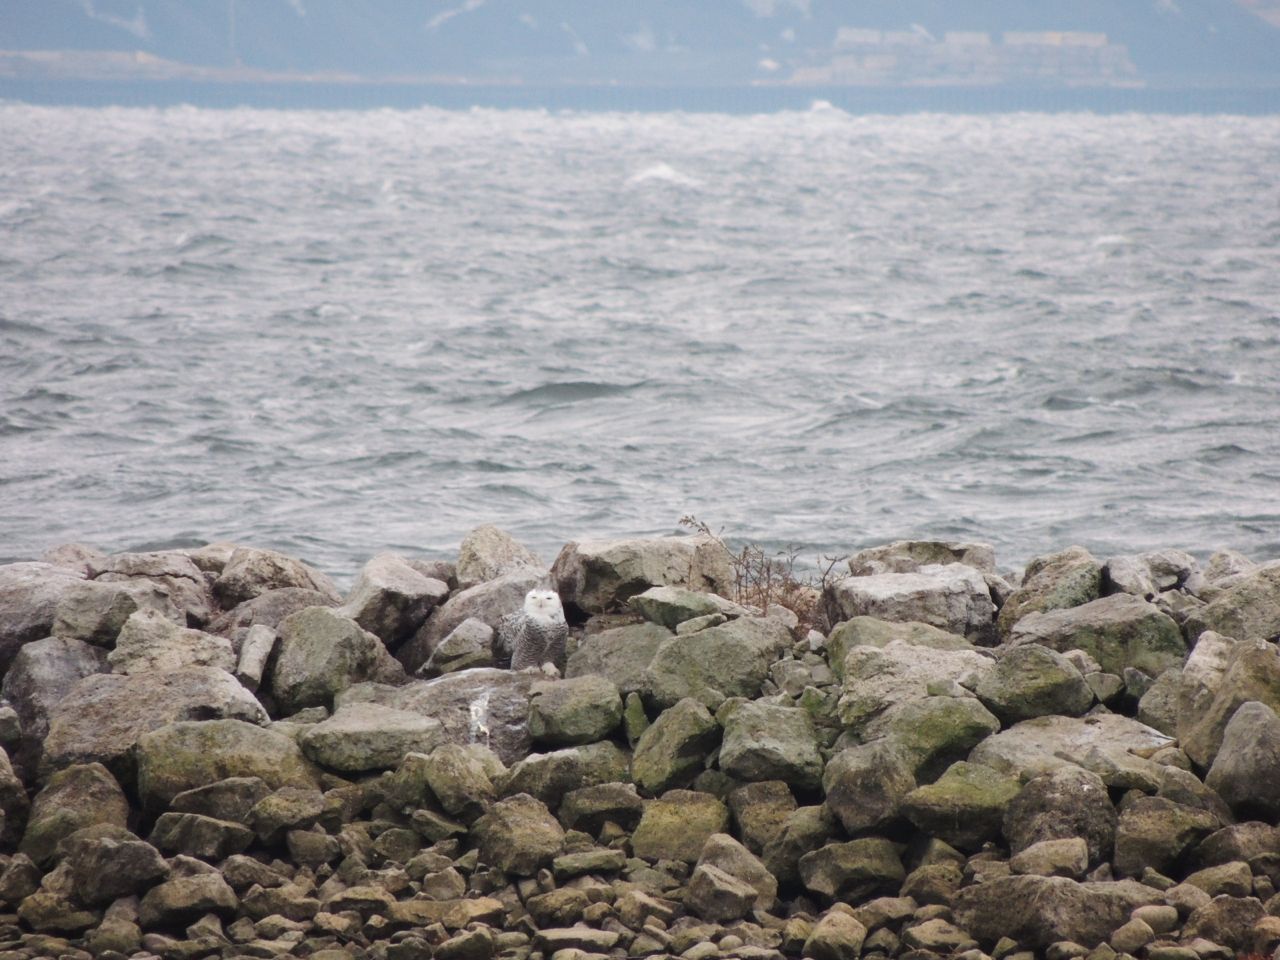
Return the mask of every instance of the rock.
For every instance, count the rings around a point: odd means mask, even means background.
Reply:
[[[560,853],[564,843],[564,830],[543,803],[528,795],[520,794],[497,802],[473,825],[472,832],[482,862],[497,867],[508,874],[531,876]]]
[[[1242,860],[1201,869],[1187,875],[1184,882],[1198,887],[1213,897],[1224,895],[1232,897],[1247,897],[1253,894],[1253,878],[1250,865]]]
[[[889,544],[865,549],[854,554],[848,561],[849,572],[854,576],[867,576],[885,573],[902,573],[918,571],[921,567],[954,564],[965,564],[985,574],[996,574],[994,547],[985,543],[945,541],[897,541]]]
[[[224,918],[233,916],[240,904],[234,892],[218,873],[204,873],[198,875],[176,877],[153,887],[142,899],[139,909],[139,922],[143,928],[182,927],[209,913],[215,913]]]
[[[767,912],[772,909],[777,898],[777,881],[761,861],[740,843],[728,834],[718,833],[709,837],[703,846],[697,865],[713,867],[748,885],[753,891],[752,901],[748,906]],[[715,919],[704,913],[699,913],[706,919]]]
[[[274,629],[261,624],[256,624],[248,629],[243,639],[234,674],[244,687],[252,692],[257,691],[263,679],[268,662],[276,647],[278,637]]]
[[[769,871],[782,883],[799,883],[798,861],[803,856],[818,849],[831,840],[838,824],[824,806],[806,806],[798,808],[787,817],[778,836],[767,843],[763,851],[762,859]]]
[[[172,722],[217,717],[257,724],[266,722],[268,718],[260,703],[227,672],[213,667],[192,667],[172,671],[131,675],[95,674],[78,681],[52,712],[41,763],[42,776],[76,763],[101,762],[127,782],[133,779],[133,750],[141,737]]]
[[[1255,897],[1234,897],[1223,895],[1212,898],[1211,902],[1200,907],[1191,913],[1184,925],[1183,936],[1187,938],[1200,937],[1235,951],[1242,951],[1248,947],[1252,928],[1263,916],[1265,911],[1261,902]]]
[[[336,695],[353,684],[368,681],[395,684],[403,681],[405,674],[377,637],[327,607],[312,607],[289,616],[278,626],[279,648],[271,678],[272,693],[283,711],[290,713],[309,706],[332,706]]]
[[[568,658],[565,675],[568,679],[592,674],[605,677],[615,683],[623,696],[641,691],[644,685],[644,674],[660,646],[675,635],[658,624],[645,623],[620,626],[584,636],[576,649]]]
[[[513,573],[536,573],[540,576],[545,574],[546,566],[537,556],[504,531],[494,525],[481,525],[468,532],[461,542],[456,567],[456,576],[460,587],[464,589],[480,583],[494,580]]]
[[[910,758],[890,740],[880,740],[844,750],[834,756],[826,767],[823,781],[826,806],[840,821],[848,833],[853,834],[882,827],[898,818],[903,799],[917,787]]]
[[[68,584],[58,600],[51,632],[54,636],[79,640],[103,647],[111,647],[128,617],[144,605],[177,616],[177,612],[164,590],[152,584],[84,580]]]
[[[7,904],[16,904],[38,890],[43,872],[26,854],[16,853],[8,861],[0,872],[0,899]]]
[[[1142,723],[1170,736],[1176,736],[1178,717],[1178,697],[1181,686],[1182,670],[1178,668],[1172,668],[1160,674],[1152,685],[1142,696],[1138,704],[1137,719]]]
[[[801,956],[815,960],[858,960],[867,934],[867,928],[855,918],[840,910],[832,909],[821,917],[804,943]]]
[[[941,918],[934,918],[905,928],[902,935],[902,943],[913,950],[932,951],[936,954],[944,954],[958,955],[965,951],[976,949],[978,945],[967,933]]]
[[[1063,552],[1034,559],[1025,572],[1021,586],[1013,592],[1001,608],[997,621],[1001,636],[1009,636],[1015,623],[1030,613],[1075,607],[1096,599],[1100,596],[1102,576],[1100,563],[1086,550],[1074,545]]]
[[[609,736],[621,723],[623,706],[617,686],[605,677],[588,675],[557,681],[535,683],[531,688],[529,723],[530,734],[535,742],[561,746],[595,742]]]
[[[79,640],[53,637],[24,644],[14,657],[0,689],[4,698],[12,704],[20,721],[22,733],[22,745],[16,759],[22,769],[34,773],[48,731],[50,714],[79,680],[90,675],[107,671],[106,652]]]
[[[484,926],[476,929],[459,933],[435,947],[433,955],[438,960],[491,960],[495,952],[493,932]]]
[[[1187,621],[1187,636],[1194,638],[1205,631],[1210,630],[1238,640],[1275,641],[1280,635],[1280,565],[1269,564],[1250,570],[1212,599],[1207,606],[1192,614]]]
[[[643,813],[644,803],[631,783],[616,782],[600,784],[575,789],[566,793],[558,811],[558,818],[566,830],[577,830],[597,837],[607,821],[629,832],[633,830]]]
[[[927,782],[934,779],[951,764],[968,756],[970,750],[988,736],[1000,731],[1000,722],[977,698],[966,696],[929,696],[922,699],[911,699],[887,710],[868,723],[861,734],[868,742],[884,739],[895,746],[907,760],[910,768],[917,780]]]
[[[17,918],[35,931],[71,934],[79,933],[97,924],[100,918],[96,912],[86,910],[71,902],[67,897],[51,891],[41,890],[27,897],[18,907]]]
[[[121,582],[142,593],[135,594],[144,606],[160,604],[175,621],[193,626],[207,623],[213,615],[213,603],[208,578],[190,557],[179,551],[152,552],[115,554],[91,563],[89,574],[97,583]]]
[[[435,648],[427,661],[415,674],[420,677],[427,678],[479,667],[491,667],[495,666],[494,651],[495,630],[482,621],[469,617],[451,631]]]
[[[268,591],[252,599],[244,601],[225,613],[215,618],[208,626],[208,631],[231,639],[234,647],[242,647],[249,630],[256,625],[276,631],[280,623],[288,616],[313,606],[335,606],[336,602],[329,594],[302,588],[287,587]]]
[[[823,598],[829,620],[835,622],[861,616],[869,616],[895,622],[921,622],[975,641],[990,641],[993,637],[993,618],[996,611],[987,582],[982,574],[966,564],[950,563],[942,565],[925,565],[910,573],[887,573],[868,576],[853,576],[834,581],[826,587]]]
[[[249,812],[245,820],[263,844],[277,844],[282,836],[291,831],[310,829],[324,813],[326,806],[324,797],[319,790],[311,787],[282,786],[261,799]]]
[[[757,895],[753,887],[723,870],[712,865],[699,863],[694,869],[684,898],[686,906],[691,912],[711,922],[728,923],[742,919],[750,913]]]
[[[901,808],[902,814],[924,833],[941,839],[962,850],[976,850],[985,842],[999,835],[1005,809],[1020,789],[1017,780],[980,765],[962,761],[953,765],[935,783],[919,787],[903,797]]]
[[[200,814],[204,816],[245,823],[251,808],[269,793],[270,789],[260,777],[228,777],[203,786],[184,791],[174,796],[168,804],[172,812]]]
[[[1093,704],[1093,692],[1086,681],[1068,659],[1060,653],[1038,644],[1026,644],[1009,648],[992,669],[980,678],[974,690],[978,698],[1004,723],[1011,724],[1049,714],[1078,716],[1086,712]]]
[[[1014,856],[1040,842],[1078,838],[1086,843],[1088,863],[1093,864],[1110,859],[1118,816],[1110,800],[1106,786],[1099,776],[1073,765],[1066,765],[1028,781],[1006,807],[1001,829]]]
[[[236,659],[230,640],[201,631],[179,626],[156,611],[144,609],[133,612],[121,629],[115,645],[107,657],[114,673],[123,674],[173,670],[195,666],[212,667],[231,672],[235,669]]]
[[[1104,585],[1108,593],[1121,592],[1143,598],[1150,599],[1163,592],[1182,588],[1201,579],[1198,562],[1190,554],[1176,550],[1161,550],[1139,555],[1123,555],[1109,558],[1103,566]]]
[[[1032,874],[1040,876],[1061,876],[1076,880],[1083,879],[1090,862],[1088,845],[1083,838],[1078,837],[1044,840],[1028,845],[1010,858],[1010,869],[1015,874]]]
[[[854,647],[845,659],[843,691],[839,701],[839,714],[842,724],[858,734],[873,720],[892,709],[900,709],[905,703],[932,695],[933,691],[956,684],[969,688],[976,686],[980,678],[994,667],[994,660],[973,650],[939,650],[906,644],[896,641],[883,648]]]
[[[1206,785],[1217,792],[1241,819],[1255,818],[1270,821],[1280,820],[1280,718],[1269,705],[1250,700],[1237,709],[1226,726],[1221,744],[1205,780]]]
[[[98,763],[71,766],[54,774],[34,798],[20,849],[40,866],[49,866],[55,858],[58,845],[63,839],[79,830],[98,824],[105,824],[125,828],[129,813],[129,804],[120,786],[105,767]]]
[[[503,775],[506,771],[497,759],[483,747],[478,745],[464,746],[447,742],[424,756],[411,755],[404,758],[396,777],[402,777],[413,767],[419,768],[419,772],[411,778],[423,782],[426,790],[413,791],[418,795],[402,797],[403,806],[423,806],[423,792],[430,791],[448,815],[462,818],[468,822],[474,821],[498,794],[492,779],[493,774]]]
[[[1221,824],[1232,823],[1232,816],[1229,808],[1218,794],[1204,785],[1194,774],[1172,765],[1162,767],[1161,776],[1156,795],[1182,805],[1203,810],[1209,813]]]
[[[1063,939],[1091,947],[1103,942],[1128,919],[1134,908],[1159,901],[1160,893],[1133,881],[1079,883],[1065,878],[1023,875],[994,878],[959,890],[952,903],[955,924],[984,943],[994,943],[1002,937],[1009,937],[1027,948],[1042,949]]]
[[[1280,653],[1274,644],[1259,640],[1240,641],[1225,647],[1211,640],[1211,651],[1207,651],[1204,659],[1224,657],[1225,669],[1219,678],[1213,676],[1217,666],[1207,664],[1202,668],[1198,655],[1200,643],[1184,668],[1179,700],[1178,737],[1183,750],[1200,767],[1210,767],[1217,753],[1228,723],[1242,704],[1255,700],[1275,710],[1280,708]],[[1208,638],[1202,635],[1201,643]]]
[[[329,718],[309,727],[297,740],[304,754],[315,763],[334,770],[352,773],[395,768],[409,753],[429,753],[443,740],[443,726],[438,720],[374,703],[346,703]]]
[[[1119,675],[1128,667],[1155,677],[1167,669],[1181,667],[1187,653],[1187,647],[1177,623],[1150,603],[1138,597],[1122,593],[1098,599],[1065,609],[1026,613],[1009,631],[1009,643],[1014,644],[1037,644],[1062,653],[1075,649],[1083,650],[1099,663],[1103,671]]]
[[[727,595],[734,583],[729,554],[724,545],[708,536],[570,542],[564,546],[552,566],[551,575],[566,606],[588,614],[606,612],[624,603],[631,597],[652,587],[665,585],[685,587],[691,590]]]
[[[1163,798],[1143,796],[1125,805],[1120,815],[1116,831],[1114,862],[1115,869],[1122,875],[1137,876],[1149,867],[1163,873],[1169,873],[1183,856],[1196,844],[1220,826],[1216,817],[1206,811],[1187,806]]]
[[[298,588],[315,591],[324,595],[335,605],[342,599],[336,587],[328,577],[298,560],[273,551],[239,546],[231,555],[213,585],[214,595],[226,610],[269,591],[284,588]]]
[[[1137,956],[1144,947],[1155,939],[1155,933],[1146,922],[1138,918],[1134,918],[1123,924],[1113,932],[1109,942],[1112,948],[1119,953],[1125,953]]]
[[[548,804],[554,804],[569,791],[578,787],[621,781],[626,779],[631,759],[627,753],[611,742],[602,742],[567,748],[545,754],[533,754],[513,765],[500,787],[500,792],[505,795],[527,793]]]
[[[768,843],[780,836],[787,818],[797,807],[796,801],[787,785],[780,781],[764,781],[742,785],[730,793],[727,800],[737,832],[748,849],[757,854],[761,854]]]
[[[168,876],[171,869],[155,847],[122,830],[122,836],[94,836],[95,830],[89,829],[69,835],[63,842],[66,851],[65,862],[69,871],[72,890],[77,901],[89,907],[103,906],[125,897],[131,897],[142,893],[152,885]]]
[[[544,581],[544,575],[536,571],[521,570],[462,590],[434,609],[418,632],[397,651],[397,658],[408,673],[413,674],[429,661],[438,645],[467,619],[477,619],[496,631],[502,618],[522,609],[526,594]]]
[[[644,674],[642,694],[647,704],[663,710],[686,697],[692,697],[713,708],[729,697],[756,697],[768,676],[770,667],[791,645],[790,631],[776,619],[746,617],[689,635],[669,639],[659,647]]]
[[[676,860],[692,863],[697,859],[708,838],[714,834],[726,832],[729,824],[729,813],[724,803],[712,795],[686,790],[670,790],[657,799],[647,801],[641,818],[632,837],[632,848],[635,856],[650,860]]]
[[[360,571],[344,603],[336,612],[354,621],[363,629],[381,639],[385,645],[393,647],[408,639],[422,626],[431,610],[449,595],[448,583],[425,576],[400,557],[384,552],[371,558]]]
[[[84,579],[82,575],[68,569],[44,563],[31,562],[0,565],[0,673],[7,671],[14,657],[24,644],[51,636],[59,601],[63,593]]]
[[[673,787],[686,785],[703,769],[706,757],[719,743],[721,729],[704,705],[691,698],[685,698],[663,712],[640,736],[632,759],[631,776],[638,788],[655,796]]]
[[[242,824],[193,813],[168,812],[161,815],[151,833],[150,842],[162,850],[210,860],[219,860],[247,849],[254,839],[253,832]]]
[[[824,764],[818,749],[817,735],[809,715],[802,709],[757,702],[748,702],[735,709],[726,720],[719,761],[720,770],[740,781],[780,780],[802,790],[815,790],[821,785]]]
[[[1114,714],[1099,713],[1080,718],[1046,716],[1024,721],[985,739],[970,754],[970,760],[1025,780],[1072,763],[1097,772],[1109,786],[1144,786],[1153,789],[1159,780],[1160,766],[1142,757],[1174,742],[1170,738],[1129,718]]]
[[[647,620],[674,631],[683,623],[699,618],[729,613],[735,616],[748,615],[748,610],[716,596],[671,586],[657,586],[628,598],[626,605],[640,614]]]
[[[838,679],[843,679],[843,665],[849,650],[857,646],[885,647],[894,642],[943,650],[973,650],[973,645],[962,636],[921,622],[892,622],[868,616],[855,616],[834,626],[826,642],[827,656],[831,669]]]
[[[227,719],[173,723],[142,735],[136,744],[138,796],[147,809],[162,809],[180,793],[233,777],[258,777],[272,789],[285,786],[318,787],[319,772],[303,755],[297,744],[288,737],[242,721]]]
[[[798,866],[800,878],[806,888],[825,897],[849,902],[862,900],[875,894],[895,891],[906,875],[894,845],[888,840],[877,837],[869,837],[842,843],[831,843],[801,857]]]
[[[443,727],[445,741],[463,745],[475,743],[489,747],[504,764],[512,764],[528,755],[532,742],[528,727],[529,699],[534,678],[529,674],[496,669],[472,669],[430,680],[416,680],[397,688],[373,683],[356,684],[336,698],[337,707],[354,702],[373,702],[439,720]]]

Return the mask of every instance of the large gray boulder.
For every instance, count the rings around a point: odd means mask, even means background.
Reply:
[[[1074,607],[1096,599],[1100,596],[1102,580],[1101,564],[1084,548],[1073,546],[1062,552],[1034,559],[1027,567],[1021,585],[1007,598],[998,615],[997,623],[1002,636],[1009,636],[1015,623],[1030,613]]]
[[[887,573],[868,576],[851,576],[829,583],[823,595],[829,619],[833,622],[864,616],[899,622],[921,622],[975,641],[988,641],[993,638],[993,620],[996,610],[986,578],[973,567],[958,563],[924,566],[910,573]]]
[[[121,787],[106,768],[96,763],[71,766],[54,774],[34,799],[19,849],[38,864],[48,866],[56,859],[58,843],[77,831],[100,823],[125,828],[129,813],[129,804]]]
[[[776,902],[777,880],[769,871],[763,862],[737,840],[725,833],[718,833],[709,837],[704,844],[695,868],[702,866],[714,867],[747,884],[753,890],[753,906],[761,910],[771,910]]]
[[[482,862],[499,868],[505,873],[518,876],[532,876],[560,853],[564,842],[564,829],[541,801],[527,795],[521,794],[498,801],[473,825],[472,832]]]
[[[546,753],[532,754],[512,766],[499,785],[502,795],[529,794],[549,805],[554,805],[570,791],[578,788],[622,781],[627,778],[631,760],[630,754],[609,740],[596,743],[566,748]]]
[[[664,642],[645,671],[642,695],[649,705],[664,709],[687,697],[692,697],[713,708],[728,697],[756,697],[769,674],[769,668],[791,645],[790,631],[778,619],[745,617],[692,634],[677,636]]]
[[[413,567],[404,558],[384,552],[371,558],[360,571],[344,603],[337,611],[380,639],[390,647],[394,647],[410,637],[422,626],[431,610],[448,596],[449,588],[446,582],[425,576]]]
[[[956,563],[970,566],[985,574],[996,574],[994,549],[990,544],[974,542],[940,541],[920,541],[899,541],[858,551],[848,559],[849,572],[855,576],[864,576],[891,573],[915,572],[922,567]]]
[[[152,810],[163,809],[179,794],[231,778],[258,778],[273,790],[288,786],[316,789],[320,783],[320,772],[302,753],[296,742],[288,736],[239,720],[227,719],[171,723],[142,735],[137,742],[137,793],[145,808]]]
[[[1153,677],[1168,669],[1181,666],[1187,654],[1187,647],[1177,623],[1152,604],[1139,597],[1121,593],[1091,601],[1071,608],[1027,613],[1009,630],[1010,644],[1038,644],[1062,653],[1075,649],[1083,650],[1095,659],[1105,672],[1122,675],[1126,668],[1135,668]]]
[[[128,674],[179,669],[196,666],[214,667],[231,673],[236,667],[236,657],[230,639],[198,630],[180,626],[154,610],[144,609],[133,613],[124,624],[107,659],[115,673]]]
[[[25,644],[51,635],[59,602],[63,594],[74,585],[85,580],[83,575],[65,568],[46,563],[26,562],[0,566],[0,672],[6,671],[20,648]]]
[[[1118,816],[1111,802],[1106,785],[1098,775],[1073,765],[1067,765],[1030,779],[1009,803],[1003,817],[1002,830],[1012,854],[1016,854],[1042,841],[1076,838],[1083,839],[1086,844],[1089,862],[1095,864],[1109,859],[1113,847]]]
[[[1058,652],[1037,644],[1027,644],[1006,649],[994,668],[981,677],[973,692],[1003,723],[1010,724],[1045,715],[1080,716],[1094,704],[1094,694],[1089,685],[1070,660]]]
[[[173,620],[180,619],[180,614],[164,588],[150,581],[109,582],[85,580],[68,586],[58,601],[52,631],[55,636],[73,638],[104,647],[112,647],[127,618],[141,608],[153,609]]]
[[[1209,811],[1156,796],[1141,796],[1124,805],[1117,823],[1113,863],[1117,872],[1124,876],[1138,876],[1149,868],[1168,875],[1195,845],[1222,826],[1219,818]]]
[[[645,802],[643,814],[631,838],[634,856],[650,860],[676,860],[692,863],[696,861],[707,840],[714,834],[727,832],[730,820],[728,807],[715,796],[700,792],[677,789],[668,791],[658,798]]]
[[[489,747],[507,766],[527,756],[533,743],[528,726],[530,690],[536,679],[530,674],[487,668],[462,671],[431,680],[419,680],[397,687],[373,683],[356,684],[339,694],[336,703],[338,707],[351,702],[373,702],[440,720],[445,741],[464,745],[476,743]]]
[[[616,684],[604,676],[586,675],[557,681],[540,681],[531,688],[529,726],[531,735],[536,742],[558,746],[591,743],[608,737],[622,722],[623,702]]]
[[[1207,767],[1213,763],[1228,724],[1239,707],[1249,701],[1257,701],[1274,709],[1280,709],[1280,653],[1274,644],[1261,640],[1231,641],[1219,640],[1215,634],[1201,634],[1205,649],[1200,657],[1200,642],[1184,668],[1181,683],[1177,732],[1182,749],[1198,766]]]
[[[193,667],[180,670],[132,675],[94,674],[78,682],[53,710],[40,764],[42,777],[71,764],[101,762],[127,783],[133,778],[133,748],[144,734],[179,720],[226,718],[264,725],[269,719],[261,704],[228,673],[212,667]]]
[[[1132,881],[1079,883],[1068,878],[1024,875],[991,878],[984,882],[963,888],[951,899],[955,923],[985,944],[993,944],[1005,936],[1028,948],[1043,949],[1058,941],[1069,941],[1091,948],[1108,939],[1114,931],[1128,920],[1133,909],[1162,901],[1160,892]]]
[[[929,782],[954,762],[966,758],[973,747],[1002,728],[1000,722],[975,696],[928,696],[921,699],[910,699],[883,712],[864,727],[860,735],[869,743],[882,740],[895,746],[907,761],[916,778],[921,782]]]
[[[844,750],[834,755],[825,767],[823,783],[826,807],[837,817],[848,833],[853,834],[881,828],[898,818],[903,799],[918,786],[914,773],[915,762],[891,738],[885,738]]]
[[[1254,569],[1216,596],[1208,605],[1191,615],[1187,622],[1188,635],[1194,638],[1208,629],[1238,640],[1252,640],[1273,641],[1280,637],[1280,564],[1272,563]]]
[[[1198,563],[1194,557],[1184,551],[1166,549],[1139,554],[1115,556],[1108,559],[1103,567],[1104,583],[1108,592],[1121,592],[1150,600],[1160,593],[1183,588],[1193,588],[1201,584],[1203,580]]]
[[[508,533],[493,525],[482,525],[469,531],[464,537],[460,545],[456,567],[456,576],[460,587],[464,589],[514,573],[534,573],[545,576],[547,567],[533,552],[517,541]]]
[[[839,701],[839,716],[843,725],[857,733],[878,716],[909,701],[922,699],[945,689],[961,693],[976,686],[981,677],[994,668],[995,660],[975,650],[939,650],[895,641],[882,648],[860,646],[851,649],[845,659],[843,691]]]
[[[4,678],[0,691],[17,713],[22,728],[22,747],[15,759],[22,770],[34,772],[48,731],[51,713],[76,684],[85,677],[107,671],[106,651],[77,639],[51,637],[25,644],[18,652]]]
[[[729,553],[721,543],[708,536],[583,541],[567,543],[553,563],[551,575],[566,606],[588,614],[608,612],[626,602],[630,597],[656,586],[681,586],[695,591],[729,595],[734,582]]]
[[[925,835],[938,838],[962,850],[973,852],[999,834],[1006,809],[1020,789],[1016,778],[979,764],[962,761],[952,765],[936,782],[918,787],[902,798],[901,813]]]
[[[414,673],[430,660],[437,646],[467,619],[476,619],[497,630],[503,617],[521,611],[526,594],[543,582],[545,575],[535,571],[522,569],[460,591],[432,610],[425,623],[397,652],[397,657],[409,673]]]
[[[311,706],[332,706],[335,695],[354,684],[366,681],[395,684],[404,680],[403,669],[390,655],[379,638],[361,628],[353,621],[326,607],[311,607],[287,617],[278,627],[279,646],[271,676],[271,690],[282,711],[287,714]]]
[[[410,753],[430,753],[444,738],[442,723],[436,719],[374,703],[353,702],[342,705],[332,716],[307,728],[297,739],[306,757],[321,766],[346,773],[358,773],[396,768]]]
[[[1270,705],[1250,700],[1236,710],[1225,728],[1221,744],[1205,780],[1205,785],[1216,791],[1238,817],[1273,822],[1280,818],[1280,719]]]
[[[706,707],[693,698],[685,698],[663,712],[644,731],[637,742],[632,759],[631,778],[639,788],[649,794],[656,795],[675,787],[686,786],[704,767],[707,756],[720,741],[720,728]]]
[[[274,632],[285,618],[307,608],[317,606],[335,606],[336,602],[330,595],[315,590],[293,587],[287,587],[267,591],[236,606],[213,620],[206,628],[209,632],[229,638],[238,651],[253,626],[261,626],[269,628]]]
[[[274,551],[240,546],[231,555],[213,585],[213,593],[225,610],[272,590],[291,587],[317,591],[325,596],[336,605],[342,598],[333,582],[328,576],[296,559]]]
[[[821,786],[824,763],[818,747],[817,734],[808,713],[802,709],[754,701],[738,705],[726,718],[719,759],[720,770],[741,782],[779,780],[801,790],[816,790]]]
[[[592,674],[602,676],[615,683],[623,697],[643,689],[645,673],[660,646],[675,636],[672,631],[656,623],[627,624],[585,635],[568,659],[565,674],[568,679]]]
[[[892,622],[868,616],[858,616],[842,622],[833,627],[827,639],[826,652],[830,667],[838,679],[843,679],[843,666],[848,653],[853,647],[868,646],[883,648],[896,641],[907,644],[945,650],[971,650],[974,646],[962,636],[921,622]]]
[[[213,616],[214,606],[208,577],[190,557],[181,551],[157,551],[114,554],[90,563],[90,576],[98,583],[118,582],[131,585],[146,592],[153,599],[142,606],[154,605],[156,589],[163,594],[163,612],[170,613],[177,621],[192,625],[206,624]]]
[[[878,837],[868,837],[842,843],[831,843],[801,857],[798,864],[799,877],[807,889],[830,899],[856,902],[878,893],[895,894],[906,876],[897,848],[889,840]]]

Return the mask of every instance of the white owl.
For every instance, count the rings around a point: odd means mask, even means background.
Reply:
[[[565,668],[565,647],[568,630],[561,601],[556,591],[545,589],[533,589],[526,594],[522,611],[503,618],[499,626],[499,638],[503,647],[511,652],[511,669],[516,670],[538,670],[557,677]]]

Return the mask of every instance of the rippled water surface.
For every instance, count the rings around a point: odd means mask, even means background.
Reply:
[[[690,511],[732,536],[817,554],[903,537],[980,538],[994,543],[1008,566],[1076,541],[1104,553],[1163,545],[1280,557],[1280,118],[1055,115],[854,117],[829,108],[756,116],[414,110],[349,113],[0,107],[0,557],[27,558],[68,539],[112,549],[230,538],[295,552],[342,578],[379,549],[449,555],[470,526],[496,521],[549,558],[567,538],[670,531]]]

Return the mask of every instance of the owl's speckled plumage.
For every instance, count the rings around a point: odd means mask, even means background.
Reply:
[[[522,611],[503,618],[499,630],[500,641],[511,653],[511,666],[512,670],[545,669],[549,665],[562,674],[565,666],[565,647],[568,629],[560,599],[554,591],[534,589],[527,593]]]

